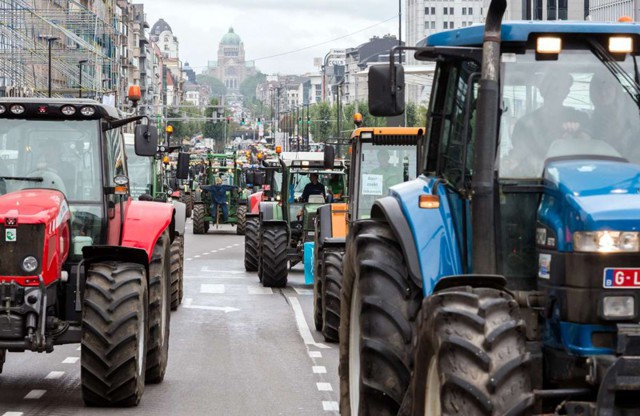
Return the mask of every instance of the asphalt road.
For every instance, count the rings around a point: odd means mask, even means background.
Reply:
[[[281,289],[262,288],[255,273],[245,273],[243,264],[244,238],[235,234],[235,229],[225,227],[201,236],[193,236],[189,225],[185,247],[185,297],[183,305],[171,316],[170,357],[166,376],[162,385],[148,385],[139,407],[127,409],[104,409],[86,408],[82,402],[80,384],[80,349],[78,344],[58,347],[52,354],[10,353],[0,378],[0,416],[59,415],[329,415],[338,413],[338,345],[324,343],[322,336],[313,329],[312,312],[312,286],[305,286],[301,266],[296,266],[290,274],[288,287]]]

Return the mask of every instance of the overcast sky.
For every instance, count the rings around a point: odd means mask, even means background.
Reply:
[[[220,40],[231,26],[242,39],[248,60],[256,59],[256,66],[264,73],[284,73],[297,74],[314,71],[313,57],[322,57],[332,48],[345,48],[357,46],[375,35],[380,36],[389,33],[397,35],[398,27],[398,3],[390,0],[140,0],[144,3],[148,21],[151,26],[162,17],[166,20],[179,40],[181,61],[189,63],[199,74],[209,60],[216,60]],[[270,59],[258,59],[314,45],[352,34],[366,28],[367,29],[334,42],[299,52]]]

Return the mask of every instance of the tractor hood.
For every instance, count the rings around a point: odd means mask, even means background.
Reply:
[[[0,223],[6,223],[6,219],[18,219],[18,224],[49,224],[54,223],[54,229],[65,220],[69,215],[69,208],[64,196],[61,192],[55,190],[43,189],[29,189],[15,192],[0,196]]]
[[[540,222],[557,231],[559,240],[570,244],[572,233],[576,231],[613,230],[625,231],[640,230],[640,166],[620,161],[598,160],[573,160],[549,162],[545,169],[545,190],[539,212]]]

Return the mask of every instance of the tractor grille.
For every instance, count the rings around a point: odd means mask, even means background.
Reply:
[[[0,224],[0,276],[31,276],[41,273],[42,255],[44,247],[44,224],[30,224],[18,225],[15,241],[9,242],[7,239],[6,229],[4,224]],[[38,269],[32,273],[28,273],[22,270],[21,266],[24,258],[29,255],[34,256],[38,261]]]

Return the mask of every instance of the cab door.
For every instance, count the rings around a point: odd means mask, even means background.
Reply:
[[[106,131],[106,140],[104,141],[105,167],[105,200],[107,216],[107,245],[120,245],[124,220],[130,201],[130,196],[128,188],[125,194],[115,194],[116,185],[114,181],[114,177],[123,175],[128,177],[124,142],[124,138],[119,128]]]

